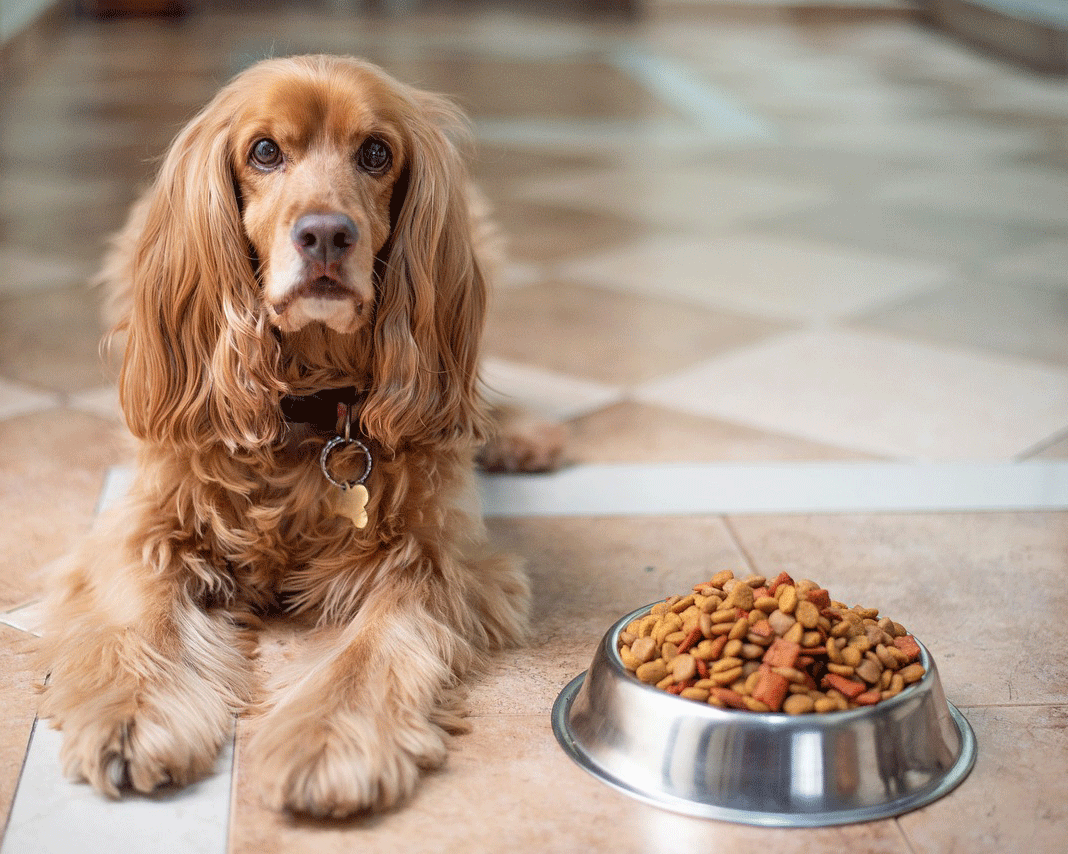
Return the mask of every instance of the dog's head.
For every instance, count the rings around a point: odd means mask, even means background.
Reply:
[[[371,353],[356,380],[370,385],[360,417],[364,431],[388,446],[476,435],[481,425],[476,389],[477,357],[485,305],[485,285],[472,246],[465,173],[455,140],[462,138],[462,119],[446,100],[402,85],[375,67],[353,59],[315,56],[264,61],[237,76],[176,136],[150,193],[133,266],[133,302],[120,389],[127,422],[139,437],[185,444],[221,441],[236,447],[266,446],[280,434],[277,399],[288,390],[280,375],[281,338],[320,325],[334,348]],[[338,365],[345,365],[353,353],[337,351]]]

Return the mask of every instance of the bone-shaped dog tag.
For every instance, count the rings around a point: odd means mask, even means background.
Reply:
[[[368,519],[366,508],[369,497],[368,489],[362,484],[358,484],[343,491],[339,497],[336,508],[338,515],[348,518],[357,529],[362,529],[367,525]]]

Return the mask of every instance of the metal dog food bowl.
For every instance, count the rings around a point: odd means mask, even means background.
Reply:
[[[640,682],[626,670],[617,652],[619,632],[632,620],[649,612],[649,605],[620,619],[602,638],[589,670],[572,681],[559,695],[552,712],[554,734],[571,758],[597,778],[634,797],[666,809],[690,815],[761,826],[814,827],[881,819],[917,809],[950,792],[969,774],[976,756],[976,741],[967,720],[945,698],[933,659],[921,644],[921,661],[927,674],[898,695],[873,706],[826,714],[790,715],[727,710],[672,695]]]

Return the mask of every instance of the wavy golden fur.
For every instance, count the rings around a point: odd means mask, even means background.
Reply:
[[[113,796],[126,785],[142,791],[190,781],[209,771],[236,714],[248,706],[256,690],[249,661],[252,615],[273,610],[308,613],[317,625],[304,652],[279,675],[248,751],[266,802],[276,808],[334,817],[391,806],[411,793],[420,771],[445,761],[447,733],[462,726],[461,677],[493,647],[522,638],[529,604],[528,581],[512,559],[487,553],[473,485],[472,458],[489,425],[478,390],[478,357],[487,294],[461,154],[462,118],[446,100],[399,84],[374,67],[358,60],[318,56],[263,61],[234,78],[176,137],[148,194],[136,206],[105,267],[121,309],[125,351],[119,387],[123,413],[140,449],[131,493],[64,562],[50,595],[42,653],[49,675],[40,710],[63,730],[65,770]],[[326,482],[317,458],[329,435],[282,419],[281,398],[351,385],[363,391],[354,428],[372,453],[367,526],[359,529],[337,511],[341,491]]]

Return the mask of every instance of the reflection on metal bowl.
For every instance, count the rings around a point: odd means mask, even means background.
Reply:
[[[633,619],[650,611],[648,605],[618,620],[599,644],[590,667],[562,691],[553,708],[553,729],[562,747],[580,765],[601,780],[639,799],[685,814],[763,826],[808,827],[841,824],[885,818],[919,808],[949,792],[966,777],[975,761],[976,743],[968,722],[945,698],[934,661],[921,643],[921,661],[927,672],[920,682],[878,705],[825,714],[792,715],[726,710],[666,693],[641,682],[626,670],[617,652],[619,631]]]

